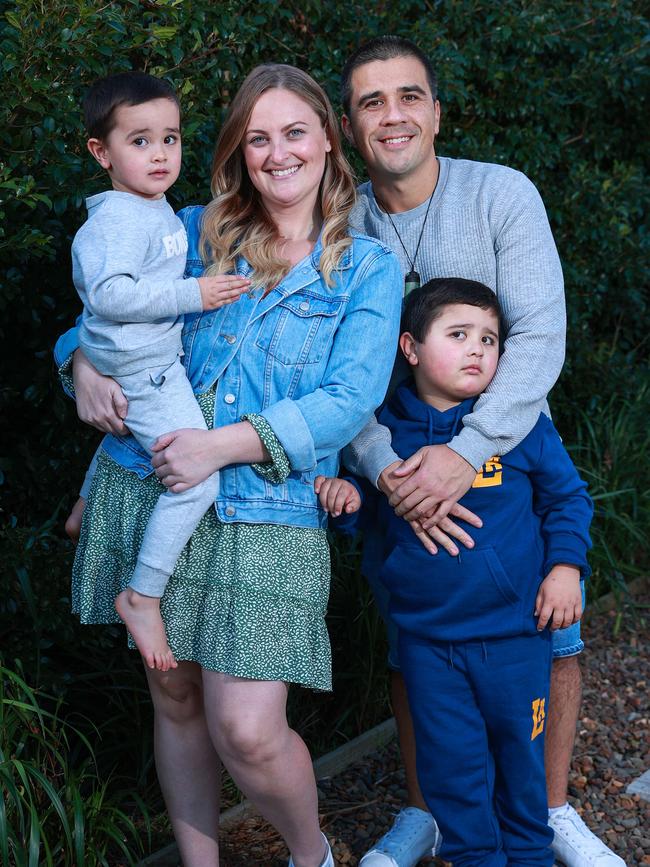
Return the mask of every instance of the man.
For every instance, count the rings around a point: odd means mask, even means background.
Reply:
[[[456,506],[485,462],[514,448],[533,427],[563,364],[566,321],[561,268],[541,198],[527,177],[507,167],[437,157],[434,144],[441,120],[435,73],[425,55],[412,42],[396,37],[380,37],[359,48],[349,59],[342,73],[343,132],[365,161],[370,181],[359,188],[360,200],[352,220],[356,228],[389,244],[402,260],[406,291],[435,277],[462,277],[486,283],[498,294],[509,332],[496,377],[464,421],[463,431],[448,444],[422,448],[403,464],[391,449],[388,431],[372,421],[351,446],[345,459],[350,469],[374,481],[388,496],[397,513],[408,519],[431,551],[439,545],[458,555],[458,542],[471,547],[472,541],[447,515],[476,520]],[[549,822],[555,833],[553,851],[569,867],[620,867],[625,863],[593,835],[567,801],[568,776],[581,698],[581,677],[577,657],[583,647],[578,625],[563,630],[562,615],[553,616],[554,659],[546,740],[546,761]],[[395,649],[391,646],[392,698],[406,772],[409,806],[399,813],[391,829],[362,860],[363,867],[412,867],[439,842],[437,828],[427,810],[416,782],[414,732]],[[366,541],[364,571],[372,581],[378,572],[372,538]],[[541,615],[553,609],[553,598],[546,598]],[[386,620],[386,598],[379,602]]]

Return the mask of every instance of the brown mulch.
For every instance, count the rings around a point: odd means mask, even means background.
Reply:
[[[648,652],[648,621],[650,617],[650,593],[636,598],[634,607],[626,604],[620,613],[613,611],[592,615],[583,628],[586,647],[583,657],[584,696],[570,780],[570,800],[588,824],[629,866],[650,864],[650,803],[625,792],[627,785],[650,767],[650,660]],[[333,845],[337,864],[354,866],[373,842],[384,833],[405,798],[404,778],[395,742],[359,761],[337,777],[319,781],[321,826]],[[223,834],[222,867],[286,867],[288,854],[276,831],[259,819],[248,819]],[[420,864],[437,863],[430,858]]]

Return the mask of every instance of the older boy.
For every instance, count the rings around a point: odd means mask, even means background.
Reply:
[[[586,555],[592,506],[579,477],[548,416],[540,414],[531,432],[505,455],[495,455],[485,462],[461,504],[484,517],[482,528],[473,530],[476,546],[453,557],[444,551],[433,557],[417,542],[410,529],[382,497],[375,515],[383,537],[381,577],[391,595],[391,616],[399,628],[399,653],[415,727],[418,776],[423,795],[442,832],[442,856],[458,867],[503,867],[507,864],[552,865],[552,830],[548,827],[544,766],[544,733],[551,660],[550,634],[544,628],[549,615],[539,616],[548,598],[553,598],[552,622],[566,627],[581,616],[580,576],[588,573]],[[378,417],[391,433],[393,450],[404,459],[424,445],[447,443],[459,433],[476,400],[494,378],[499,357],[499,307],[496,297],[484,284],[457,278],[432,280],[407,297],[399,346],[413,373],[414,384],[402,383]],[[351,513],[359,506],[354,488],[343,480],[317,479],[320,500],[327,510]]]

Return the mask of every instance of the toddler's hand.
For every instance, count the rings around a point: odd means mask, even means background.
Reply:
[[[334,517],[338,517],[343,511],[349,514],[357,512],[361,505],[361,499],[357,488],[346,480],[318,475],[315,481],[314,487],[323,509]]]
[[[538,616],[537,630],[543,630],[548,623],[551,630],[565,628],[580,620],[582,613],[582,597],[580,585],[580,572],[577,567],[563,564],[559,564],[553,567],[540,586],[535,603],[535,616]]]
[[[229,275],[206,276],[198,278],[202,301],[203,311],[218,309],[237,300],[243,292],[248,290],[251,281],[247,278],[236,275]]]

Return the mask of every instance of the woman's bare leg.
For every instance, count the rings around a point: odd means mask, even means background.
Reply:
[[[240,789],[257,807],[265,818],[274,825],[287,843],[296,867],[319,867],[326,854],[319,826],[317,793],[310,755],[301,738],[288,727],[286,716],[287,685],[281,682],[247,680],[204,670],[203,675],[206,716],[214,744],[224,764]]]
[[[155,711],[154,735],[156,767],[161,788],[184,867],[218,867],[218,825],[221,779],[220,763],[209,734],[204,712],[201,670],[197,663],[179,661],[178,668],[164,672],[145,668]]]

